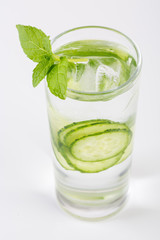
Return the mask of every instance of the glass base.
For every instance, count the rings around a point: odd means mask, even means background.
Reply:
[[[121,164],[102,172],[93,174],[84,174],[76,172],[63,172],[56,168],[55,167],[56,179],[56,192],[58,201],[61,207],[67,212],[74,216],[82,219],[91,221],[98,220],[109,217],[115,214],[121,210],[125,204],[127,199],[128,193],[129,178],[131,159],[130,157]]]
[[[110,191],[100,192],[96,192],[88,193],[90,192],[84,193],[79,191],[79,193],[76,192],[75,196],[71,197],[71,195],[67,195],[67,196],[63,194],[57,190],[56,191],[57,198],[60,205],[65,211],[75,217],[81,218],[81,219],[85,220],[94,221],[103,219],[114,215],[117,213],[125,206],[128,194],[127,195],[128,190],[128,186],[122,188]]]

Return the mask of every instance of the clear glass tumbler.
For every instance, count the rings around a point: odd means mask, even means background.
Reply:
[[[53,159],[56,184],[56,192],[58,201],[63,209],[75,216],[85,219],[91,220],[104,218],[112,215],[119,211],[124,205],[127,198],[130,168],[131,164],[134,133],[138,94],[138,78],[141,68],[141,55],[137,46],[130,38],[116,30],[104,27],[92,26],[81,27],[67,31],[59,35],[53,40],[52,45],[54,51],[61,46],[70,42],[81,40],[92,39],[104,40],[117,43],[123,45],[134,58],[136,62],[136,67],[127,82],[112,90],[100,92],[86,91],[86,89],[80,91],[68,88],[67,91],[67,98],[62,100],[51,94],[47,86],[46,87],[47,104],[52,145],[54,153]],[[68,164],[65,158],[67,158],[66,154],[67,148],[59,143],[59,133],[78,122],[83,123],[91,121],[97,121],[98,118],[102,121],[106,119],[115,123],[125,124],[129,128],[132,133],[132,138],[130,143],[124,153],[115,164],[103,171],[90,172],[91,162],[88,166],[88,171],[75,171],[70,164]],[[78,128],[73,128],[72,132],[76,132]],[[77,160],[76,164],[82,163]],[[96,163],[98,170],[98,163]]]

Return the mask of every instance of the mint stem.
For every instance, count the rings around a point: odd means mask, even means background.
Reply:
[[[78,59],[68,59],[68,62],[74,62],[72,63],[76,62],[74,63],[79,62],[88,62],[88,59],[86,58],[80,58]]]
[[[79,62],[88,62],[88,59],[86,58],[80,58],[76,59],[72,58],[67,60],[69,61],[68,62],[74,63]],[[60,57],[57,55],[53,53],[53,57],[55,61],[60,61]]]
[[[56,56],[53,52],[53,57],[55,61],[60,61],[60,58],[57,54]]]

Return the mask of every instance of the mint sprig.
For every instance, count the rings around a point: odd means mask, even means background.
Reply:
[[[47,80],[48,86],[51,92],[52,93],[56,96],[62,99],[66,99],[67,83],[67,71],[69,64],[67,63],[81,62],[85,62],[89,60],[85,59],[72,59],[62,58],[52,52],[51,42],[49,36],[48,36],[41,30],[36,28],[36,27],[20,25],[16,25],[19,34],[19,38],[21,45],[22,48],[24,52],[27,56],[29,58],[35,62],[38,62],[37,66],[34,68],[32,76],[32,83],[35,88],[47,75]]]

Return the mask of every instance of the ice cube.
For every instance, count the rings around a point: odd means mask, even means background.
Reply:
[[[95,91],[95,84],[96,74],[96,70],[88,64],[85,67],[85,68],[82,75],[81,76],[79,83],[80,81],[80,89],[81,91],[90,92]]]
[[[69,77],[67,78],[69,79],[68,83],[68,87],[77,90],[87,92],[104,91],[116,88],[117,87],[124,83],[128,77],[127,69],[123,62],[115,57],[108,57],[104,56],[106,57],[94,57],[88,58],[88,62],[83,62],[85,63],[80,62],[78,63],[72,64]]]
[[[112,67],[102,64],[97,68],[96,75],[96,91],[104,91],[116,88],[119,84],[119,77],[120,69],[117,70],[119,71],[115,71]]]

